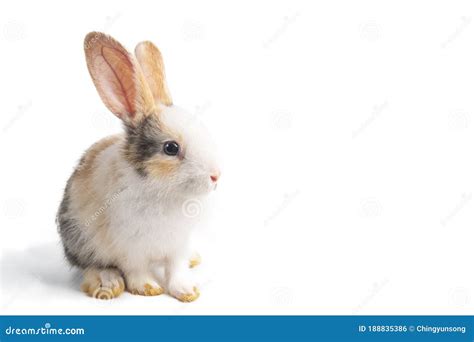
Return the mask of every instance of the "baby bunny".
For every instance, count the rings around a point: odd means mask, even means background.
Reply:
[[[103,102],[110,111],[122,120],[125,132],[99,140],[87,150],[67,183],[57,217],[58,228],[66,256],[69,262],[83,270],[82,290],[93,297],[107,299],[119,296],[125,289],[134,294],[149,296],[159,295],[166,291],[172,296],[184,302],[194,301],[200,294],[190,277],[190,261],[189,238],[201,218],[194,210],[204,210],[207,195],[216,188],[220,173],[215,160],[213,145],[206,131],[192,115],[173,105],[165,79],[164,67],[160,51],[149,41],[137,44],[134,57],[117,41],[104,33],[92,32],[86,36],[84,44],[87,65],[94,84]],[[160,275],[159,269],[164,270],[164,277]]]

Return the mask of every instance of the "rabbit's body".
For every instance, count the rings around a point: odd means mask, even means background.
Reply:
[[[152,184],[138,175],[121,156],[124,139],[121,137],[104,139],[88,151],[83,162],[79,166],[69,182],[63,205],[60,221],[68,220],[80,228],[80,239],[74,234],[68,235],[67,224],[62,225],[61,231],[69,259],[74,264],[81,267],[100,266],[121,266],[126,262],[140,265],[146,263],[162,261],[165,257],[185,248],[192,222],[192,217],[183,216],[186,200],[195,200],[161,192],[159,186]],[[163,201],[167,196],[169,201],[164,205]],[[106,148],[98,151],[96,146]],[[110,140],[116,141],[108,146]],[[200,205],[204,199],[200,199]]]
[[[194,300],[199,294],[188,274],[190,252],[188,246],[190,235],[200,218],[199,211],[204,208],[206,194],[215,188],[218,175],[217,167],[213,159],[212,146],[206,132],[193,117],[177,107],[156,100],[147,99],[146,108],[153,108],[149,114],[142,106],[131,111],[126,108],[117,114],[125,123],[125,134],[108,137],[94,144],[85,154],[68,182],[58,215],[58,224],[66,256],[72,264],[84,269],[84,282],[82,288],[92,296],[110,298],[120,295],[125,286],[130,292],[145,295],[156,295],[162,293],[166,285],[170,294],[184,301]],[[103,43],[101,56],[119,75],[120,87],[117,91],[122,95],[124,79],[120,75],[127,66],[123,66],[113,58],[122,58],[123,48],[109,37],[97,33],[98,37],[96,42],[89,39],[90,44]],[[110,84],[104,90],[102,82],[111,82],[108,78],[95,80],[102,75],[89,65],[94,80],[104,101],[113,112],[118,105],[112,101],[121,101],[126,94],[117,99],[110,95]],[[160,279],[155,270],[164,265],[166,280]],[[111,57],[103,52],[110,46],[120,53]],[[145,87],[132,95],[145,97],[149,95]],[[125,99],[122,104],[127,107],[131,102]],[[188,206],[197,206],[190,214]],[[138,82],[136,74],[131,81]],[[160,80],[164,82],[164,73]],[[163,83],[159,89],[165,89]]]

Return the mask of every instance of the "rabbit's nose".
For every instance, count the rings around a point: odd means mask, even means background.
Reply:
[[[212,182],[216,183],[218,180],[220,176],[220,172],[216,172],[216,173],[210,175],[210,178]]]

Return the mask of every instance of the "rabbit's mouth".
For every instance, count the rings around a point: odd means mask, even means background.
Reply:
[[[217,183],[208,181],[202,177],[194,177],[186,180],[179,185],[182,190],[180,191],[191,195],[203,195],[207,194],[216,189]]]

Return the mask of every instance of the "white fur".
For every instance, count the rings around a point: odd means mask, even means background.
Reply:
[[[93,176],[93,187],[100,193],[106,191],[109,202],[105,214],[109,216],[110,221],[109,230],[110,244],[106,246],[95,245],[97,257],[106,263],[110,262],[118,266],[125,275],[128,287],[135,288],[141,287],[145,284],[167,288],[172,295],[178,297],[192,292],[195,285],[189,278],[188,259],[191,253],[189,246],[190,234],[199,222],[206,207],[206,196],[215,186],[209,176],[218,171],[212,144],[206,131],[197,120],[177,107],[165,107],[162,112],[161,117],[166,126],[181,134],[186,144],[186,154],[177,176],[161,179],[140,176],[122,156],[123,139],[101,152],[97,158],[97,166]],[[160,284],[153,270],[159,265],[164,265],[169,284]],[[113,183],[109,180],[110,166],[115,163],[122,174],[117,183]],[[197,216],[194,210],[200,211]]]

